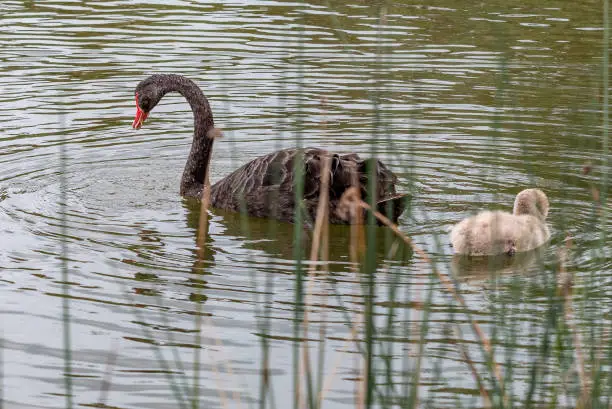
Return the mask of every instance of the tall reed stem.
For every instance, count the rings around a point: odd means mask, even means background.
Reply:
[[[62,300],[63,341],[64,357],[64,376],[65,400],[66,409],[73,409],[72,367],[71,334],[70,328],[71,326],[69,279],[68,254],[67,237],[68,232],[67,209],[67,181],[66,179],[67,165],[66,142],[62,131],[60,143],[60,199],[59,206],[61,230],[61,244]],[[60,113],[61,130],[64,129],[65,115]]]

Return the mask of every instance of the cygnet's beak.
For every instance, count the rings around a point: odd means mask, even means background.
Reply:
[[[137,110],[134,121],[133,120],[132,127],[135,129],[139,129],[148,116],[148,113],[143,111],[139,106],[138,103],[138,96],[136,96],[136,106]]]

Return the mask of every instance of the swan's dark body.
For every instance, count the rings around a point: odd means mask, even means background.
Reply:
[[[369,166],[375,166],[376,182],[375,199],[380,210],[395,222],[404,209],[405,195],[396,193],[397,177],[379,160],[363,160],[355,153],[340,155],[317,148],[293,149],[281,150],[252,160],[212,186],[211,191],[211,203],[213,207],[233,211],[244,211],[252,216],[273,218],[293,222],[296,205],[295,185],[296,163],[302,163],[304,181],[301,205],[312,221],[315,217],[321,188],[321,178],[325,157],[330,158],[329,199],[330,223],[346,223],[351,222],[336,211],[341,196],[347,188],[354,185],[359,187],[364,200],[369,201],[368,182]],[[194,139],[181,181],[180,192],[182,196],[200,198],[206,178],[215,132],[213,117],[208,101],[196,84],[182,76],[171,74],[156,74],[142,81],[136,88],[137,114],[133,126],[138,129],[148,114],[167,92],[176,91],[182,94],[190,104],[194,115]]]
[[[360,187],[362,197],[368,201],[367,186],[368,164],[376,165],[377,192],[376,197],[379,204],[389,203],[393,205],[391,213],[393,219],[397,220],[403,209],[402,195],[397,195],[395,191],[396,177],[382,162],[373,160],[363,161],[355,154],[338,155],[319,148],[306,148],[304,149],[285,149],[254,159],[214,185],[211,190],[211,202],[214,207],[237,211],[244,207],[249,214],[256,216],[271,217],[287,221],[293,221],[295,206],[295,187],[294,178],[296,161],[300,161],[304,164],[303,171],[304,180],[303,195],[303,206],[311,220],[315,220],[320,191],[324,157],[331,157],[331,168],[329,180],[329,214],[331,223],[347,223],[348,221],[335,212],[340,199],[345,190],[354,184]]]

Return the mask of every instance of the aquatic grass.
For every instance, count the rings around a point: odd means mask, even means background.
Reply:
[[[484,407],[491,407],[492,405],[491,399],[483,381],[481,375],[478,371],[472,359],[468,350],[463,343],[459,342],[458,346],[462,356],[463,356],[464,360],[468,366],[472,376],[475,380],[482,398]],[[459,327],[455,325],[454,329],[454,333],[457,339],[463,339],[462,334]]]
[[[211,203],[210,163],[208,163],[206,171],[206,178],[201,196],[196,246],[197,246],[197,263],[199,268],[203,268],[206,257],[207,240],[209,227],[208,214]],[[193,366],[193,373],[194,379],[192,389],[192,393],[193,397],[191,403],[193,409],[199,409],[199,393],[200,381],[199,377],[201,362],[200,352],[201,348],[202,323],[202,309],[201,294],[202,286],[195,286],[198,293],[196,304],[195,324],[195,344]],[[234,407],[229,404],[228,398],[218,382],[221,378],[219,368],[215,360],[213,367],[219,387],[218,392],[223,408]],[[242,407],[240,394],[234,391],[232,398],[238,408]],[[222,136],[221,132],[213,130],[207,136],[210,138],[219,138]],[[233,372],[228,360],[226,360],[226,371],[229,376],[233,378]],[[222,342],[219,336],[214,336],[216,347],[222,348]],[[207,315],[208,330],[215,329],[211,318]]]
[[[273,302],[272,295],[274,291],[274,284],[272,274],[266,270],[266,278],[264,286],[264,301],[262,302],[259,296],[261,292],[257,289],[256,272],[251,268],[250,275],[251,283],[254,289],[253,294],[255,309],[255,315],[259,317],[264,317],[257,320],[257,324],[262,356],[260,364],[259,405],[262,409],[266,407],[266,403],[269,402],[271,408],[275,409],[276,405],[273,390],[273,385],[271,381],[271,371],[269,366],[270,354],[270,347],[269,343],[271,326],[270,321],[272,304]],[[240,217],[241,230],[248,241],[252,238],[248,215],[246,212],[246,202],[243,200],[241,204],[242,213]],[[271,221],[268,225],[269,231],[269,237],[276,237],[277,224]],[[253,254],[249,254],[249,260],[251,263],[254,259]],[[263,314],[261,310],[260,304],[263,304]]]
[[[186,373],[185,366],[182,360],[177,348],[172,348],[171,351],[173,359],[173,363],[179,373]],[[159,316],[165,328],[170,328],[170,323],[167,316],[164,312],[164,308],[163,301],[162,297],[156,297],[158,307],[160,312]],[[184,385],[182,387],[177,382],[177,387],[181,390],[182,396],[188,396],[189,392],[188,383],[183,381]],[[172,345],[176,344],[175,343],[173,331],[167,331],[168,342]]]
[[[111,388],[112,382],[113,368],[116,362],[117,355],[117,347],[116,343],[113,343],[113,346],[107,358],[106,366],[103,379],[101,383],[100,389],[100,393],[97,402],[101,405],[106,405]]]
[[[240,393],[234,391],[232,398],[234,402],[238,402],[236,406],[229,405],[228,400],[224,391],[222,390],[220,382],[221,377],[219,368],[216,361],[213,366],[217,381],[219,390],[219,395],[221,399],[222,405],[225,408],[229,408],[233,407],[242,408],[242,403],[240,397]],[[231,378],[234,374],[230,364],[229,365],[229,360],[225,359],[226,365],[225,369],[227,373]],[[215,341],[216,346],[221,349],[223,345],[220,337],[215,334],[217,333],[213,334]],[[207,315],[207,323],[210,329],[215,329],[211,318]]]
[[[603,259],[605,254],[607,235],[607,224],[609,208],[608,203],[608,197],[609,175],[611,163],[610,161],[609,140],[609,60],[610,24],[610,17],[609,0],[603,0],[603,37],[602,42],[603,46],[602,67],[602,88],[603,92],[602,121],[602,173],[601,177],[600,200],[602,210],[601,219],[601,233],[600,238],[601,242],[600,247]]]
[[[363,250],[359,248],[359,234],[355,234],[358,232],[363,231],[363,225],[353,224],[353,233],[352,235],[353,239],[351,247],[352,247],[352,255],[359,255],[363,256]],[[466,360],[470,366],[470,369],[474,376],[481,391],[481,394],[485,403],[484,406],[490,405],[490,399],[486,390],[483,386],[483,383],[471,362],[470,358],[466,356]],[[361,387],[357,393],[357,399],[360,407],[362,406],[361,401],[363,392],[359,392],[364,390]],[[534,378],[531,384],[534,388],[537,383],[538,383],[536,378]],[[465,357],[465,349],[461,344],[461,349]],[[547,345],[546,339],[549,338],[545,336],[543,345]],[[506,379],[511,379],[511,375],[509,376],[507,371]],[[353,333],[357,326],[358,325],[353,325]],[[352,214],[359,214],[359,212],[353,211]],[[366,204],[360,204],[365,208],[367,208]],[[550,304],[553,309],[555,308],[553,303]],[[487,343],[484,341],[485,348],[487,347]],[[422,357],[422,350],[421,352],[418,357]],[[505,407],[508,402],[502,405]],[[412,405],[404,407],[414,407]],[[393,228],[389,226],[386,226],[392,229],[393,231]],[[306,307],[308,306],[308,302],[306,302]],[[503,382],[500,382],[500,385],[503,385]],[[365,385],[364,383],[360,383],[361,385]],[[557,400],[553,396],[553,400]],[[544,356],[548,355],[545,352]],[[544,352],[547,348],[545,346]],[[361,257],[355,257],[359,259]],[[418,370],[417,373],[421,373]],[[443,279],[439,281],[444,281]],[[418,385],[418,382],[415,384]],[[553,322],[556,320],[552,320]],[[530,389],[533,391],[534,389]]]
[[[277,407],[275,397],[273,391],[273,383],[271,377],[271,370],[269,366],[270,358],[271,318],[272,310],[274,299],[274,276],[270,271],[266,271],[266,276],[264,287],[263,314],[260,313],[259,307],[262,303],[259,297],[259,291],[254,291],[255,311],[258,317],[264,316],[256,321],[261,335],[259,338],[262,356],[259,391],[259,405],[260,409],[266,408],[266,405],[269,401],[269,406],[273,409]],[[284,114],[278,122],[277,126],[281,135],[285,134],[286,129],[289,116],[286,99],[288,94],[288,88],[287,84],[289,76],[283,71],[281,71],[278,92],[278,97],[279,105]],[[246,233],[246,237],[250,239],[249,219],[244,207],[241,218],[242,233]],[[269,237],[276,237],[278,230],[278,223],[271,218],[268,223],[268,231]],[[251,277],[253,288],[257,289],[257,284],[255,275],[256,271],[251,271]],[[275,150],[280,150],[282,147],[281,139],[277,139]],[[273,177],[277,178],[280,174],[280,169],[276,169]],[[301,138],[296,134],[296,143],[301,144]],[[289,46],[289,38],[283,40],[285,46]],[[295,364],[295,343],[294,345],[294,366]],[[249,261],[254,257],[249,255]],[[298,104],[298,111],[302,105]],[[294,388],[296,386],[294,377]],[[299,181],[296,183],[304,183]]]
[[[304,215],[301,206],[304,190],[304,170],[301,164],[300,155],[297,155],[293,165],[294,179],[294,199],[296,204],[294,218],[294,249],[293,258],[295,262],[295,302],[293,339],[293,361],[294,371],[293,380],[294,390],[293,405],[294,409],[298,409],[301,401],[299,372],[300,364],[301,323],[303,318],[304,310],[303,302],[304,292],[304,277],[303,258],[304,256],[302,248],[303,243]],[[305,29],[304,25],[300,23],[298,30],[299,34],[297,74],[298,76],[298,89],[303,89],[304,81],[304,69],[303,60]],[[303,102],[301,97],[299,97],[297,103],[294,123],[296,127],[295,135],[296,147],[301,149],[302,145],[302,122]]]
[[[374,219],[370,215],[366,230],[363,226],[361,211],[352,213],[352,221],[350,231],[351,242],[350,247],[350,256],[353,272],[361,277],[367,277],[363,283],[363,290],[370,293],[364,295],[365,300],[365,310],[366,330],[364,343],[366,347],[365,374],[361,379],[358,395],[356,399],[359,406],[370,407],[373,401],[372,387],[374,380],[373,356],[374,352],[373,332],[374,328],[373,319],[373,302],[375,289],[374,280],[374,274],[377,269],[374,251],[376,238],[374,226]],[[371,157],[375,157],[378,139],[377,135],[381,124],[376,96],[380,90],[378,82],[374,88],[374,112],[376,116],[373,131],[373,137],[370,144]],[[383,27],[386,17],[386,7],[380,4],[377,8],[379,19],[379,27]],[[370,166],[369,173],[370,190],[376,185],[375,168]],[[347,317],[348,325],[351,330],[351,334],[355,334],[358,327],[357,321]],[[339,26],[339,22],[333,13],[330,17],[336,26]],[[343,37],[344,33],[340,27],[333,34]],[[377,59],[382,55],[379,42],[378,46]],[[366,233],[368,237],[368,245],[366,249],[365,240]],[[330,2],[326,2],[327,7],[331,8]],[[381,65],[378,59],[377,70]],[[374,196],[370,196],[373,205]],[[344,40],[341,44],[348,44]],[[358,271],[355,266],[360,266]],[[370,78],[366,76],[366,81]],[[365,398],[365,403],[361,401]]]
[[[273,302],[274,286],[274,275],[270,272],[266,270],[266,278],[264,286],[263,315],[263,319],[258,320],[259,331],[262,335],[260,338],[262,355],[261,370],[260,395],[260,408],[265,408],[267,399],[270,403],[270,408],[273,409],[277,408],[275,397],[273,391],[273,385],[271,381],[270,356],[271,355],[269,341],[271,333],[271,314]],[[277,224],[271,220],[268,225],[269,237],[276,237]],[[256,312],[258,314],[260,302],[257,290],[254,295],[256,302]],[[248,218],[245,214],[243,218],[243,230],[245,225],[248,230]],[[252,272],[251,279],[252,277],[253,288],[257,288],[256,285],[255,272]]]
[[[322,404],[323,385],[325,368],[325,352],[327,328],[326,324],[327,316],[325,308],[321,314],[319,333],[319,337],[320,341],[319,346],[319,350],[317,366],[318,371],[316,388],[317,396],[316,409],[321,408]],[[324,263],[328,263],[329,257],[329,222],[328,206],[323,206],[324,212],[321,233],[321,243],[319,255],[319,259]],[[321,305],[326,304],[328,297],[327,291],[321,295]],[[329,171],[329,167],[330,163],[328,159],[323,168],[326,175]],[[323,178],[325,179],[329,185],[329,174]],[[326,201],[330,201],[328,195]],[[322,186],[326,186],[326,184],[322,184]]]
[[[448,292],[463,309],[469,320],[473,331],[478,338],[487,359],[487,364],[493,371],[499,385],[503,390],[503,380],[499,366],[494,360],[491,343],[476,321],[472,318],[464,298],[456,289],[456,287],[451,280],[434,267],[430,257],[419,247],[414,244],[412,240],[402,233],[395,224],[391,222],[388,218],[372,208],[369,204],[362,201],[355,190],[349,189],[344,195],[344,199],[361,209],[365,209],[386,227],[388,228],[399,237],[419,255],[423,262],[432,268],[431,275],[437,277],[444,290]]]
[[[354,208],[350,213],[354,215],[358,215],[362,212],[358,211],[363,208],[371,210],[368,204],[360,200],[358,201],[350,197],[351,193],[357,196],[358,192],[353,191],[348,193],[344,199],[345,200],[350,201],[352,205],[359,204],[360,208],[358,209]],[[375,211],[373,213],[377,219],[381,221],[388,227],[403,238],[404,241],[408,242],[409,240],[407,237],[402,235],[392,223],[381,214]],[[366,381],[359,383],[364,387],[359,389],[365,392],[358,392],[357,397],[358,402],[363,393],[363,399],[368,399],[364,396],[367,392],[368,387]],[[407,407],[414,407],[419,402],[416,398],[416,391],[413,395],[412,403]],[[427,321],[425,318],[422,322],[423,328],[421,332],[423,336],[426,332],[427,325]],[[424,343],[421,337],[421,349],[418,355],[420,359],[423,355],[422,347]],[[423,257],[427,260],[427,255],[420,251],[420,249],[416,248],[415,251],[419,253]],[[447,287],[456,297],[456,294],[451,284]],[[475,377],[478,384],[482,385],[482,382],[479,377]],[[359,229],[363,229],[363,225],[352,225]],[[448,283],[447,279],[443,278],[439,280],[444,283]],[[417,363],[417,368],[416,375],[421,374]],[[487,394],[483,393],[483,399],[489,399]],[[357,328],[358,325],[354,324],[353,329]],[[356,241],[353,241],[353,246],[356,246]],[[308,306],[308,302],[306,302],[306,309]],[[370,388],[370,390],[374,391],[374,388]],[[354,251],[354,253],[358,253],[358,251]],[[417,381],[414,385],[418,385]],[[363,405],[360,402],[359,405]],[[432,291],[429,292],[431,295]],[[428,311],[426,308],[426,312]],[[366,378],[362,378],[365,380]]]
[[[585,357],[582,349],[583,341],[579,330],[576,326],[574,320],[574,314],[571,297],[573,284],[573,278],[571,274],[566,271],[567,254],[571,247],[571,240],[566,240],[565,247],[559,250],[559,273],[558,280],[559,290],[564,301],[564,313],[569,331],[573,333],[573,338],[575,353],[576,368],[583,397],[588,394],[589,386],[589,382],[587,378],[585,367]]]
[[[508,104],[514,108],[518,106],[513,95],[510,91],[509,53],[507,33],[503,26],[494,25],[495,39],[499,54],[498,63],[498,72],[495,79],[495,112],[492,123],[491,144],[500,151],[504,148],[499,141],[503,134],[502,113]],[[496,367],[496,376],[499,381],[499,396],[493,404],[488,395],[485,399],[481,389],[481,395],[484,401],[488,400],[490,406],[514,407],[514,395],[507,392],[513,390],[513,358],[515,354],[515,340],[512,331],[508,331],[502,339],[505,356],[505,370],[502,377],[500,367]],[[513,328],[517,328],[517,322],[513,317],[517,314],[513,314],[505,297],[502,297],[502,301],[499,307],[492,303],[491,312],[493,316],[500,318],[503,326]],[[534,172],[534,165],[526,161],[526,172],[533,187],[538,185],[533,179]],[[499,342],[497,325],[494,325],[491,331],[490,338],[491,345],[496,346]],[[489,281],[496,281],[494,264],[490,260],[487,267]],[[524,138],[519,137],[520,148],[523,155],[527,150],[527,144]],[[491,359],[495,356],[494,348],[490,346],[489,350]],[[514,289],[520,288],[513,279],[512,285]],[[510,312],[510,319],[506,319],[506,313]],[[500,197],[502,192],[497,192],[496,197]],[[516,299],[520,296],[517,291],[515,293]]]
[[[72,361],[70,298],[70,288],[68,260],[68,246],[67,242],[68,232],[67,209],[67,184],[66,175],[68,158],[67,156],[65,136],[62,131],[60,134],[59,155],[59,172],[60,194],[59,201],[60,223],[60,241],[62,289],[62,316],[64,363],[64,372],[63,376],[65,393],[65,405],[66,409],[73,409]],[[60,125],[60,129],[65,129],[65,116],[63,112],[60,112],[59,117]]]
[[[197,263],[199,268],[202,268],[204,263],[206,250],[206,240],[208,236],[208,210],[210,206],[210,192],[211,188],[210,177],[210,163],[207,163],[207,167],[205,171],[206,178],[204,182],[204,186],[202,190],[201,197],[199,221],[196,244],[197,248]],[[196,347],[194,351],[193,368],[194,377],[192,389],[193,392],[192,409],[199,409],[199,402],[198,398],[199,394],[200,375],[200,353],[202,322],[202,306],[201,297],[198,297],[196,304],[196,313],[194,317],[195,341]],[[195,286],[199,296],[201,295],[201,286]],[[209,131],[207,137],[212,138],[216,136]]]
[[[273,301],[274,286],[273,275],[266,271],[266,277],[264,285],[264,301],[260,300],[255,268],[251,269],[249,274],[254,291],[253,292],[255,316],[260,317],[264,317],[257,320],[258,333],[261,349],[262,358],[260,364],[259,401],[259,408],[264,409],[268,401],[272,409],[277,408],[273,391],[273,385],[270,378],[271,371],[269,367],[270,351],[269,338],[270,340],[271,316],[271,312]],[[246,198],[240,197],[240,230],[247,240],[251,240],[252,236],[249,219],[246,209]],[[277,222],[271,218],[268,222],[268,237],[277,237],[278,226]],[[232,147],[231,152],[237,152],[237,148],[235,142],[232,138],[228,138],[228,142]],[[248,259],[249,263],[254,262],[255,257],[252,253],[248,253]],[[280,169],[276,169],[273,178],[279,177]],[[233,155],[231,160],[236,161]],[[263,314],[261,307],[263,303]],[[276,150],[280,149],[279,145]]]
[[[414,364],[414,374],[412,378],[411,387],[408,392],[408,395],[402,396],[405,403],[404,408],[417,408],[420,403],[420,390],[423,360],[425,356],[425,348],[427,335],[429,334],[429,316],[430,316],[434,293],[435,279],[433,275],[430,275],[428,282],[427,295],[424,301],[423,306],[422,316],[420,321],[420,325],[416,326],[417,330],[415,335],[418,336],[418,340],[416,354],[416,361]]]
[[[4,340],[2,332],[0,330],[0,409],[4,409]]]
[[[386,318],[381,333],[389,340],[386,342],[381,342],[380,351],[381,362],[384,366],[384,371],[383,376],[385,384],[385,397],[391,397],[395,392],[393,377],[393,349],[392,340],[395,336],[395,332],[393,324],[393,319],[396,313],[395,304],[391,303],[387,309]],[[387,271],[387,277],[391,275],[391,281],[387,293],[388,300],[393,300],[397,299],[397,293],[400,280],[400,274],[390,274],[394,271],[390,263],[386,263],[381,266],[381,271]],[[395,257],[399,248],[398,242],[393,242],[386,256],[386,260],[393,260]],[[383,397],[381,404],[384,409],[393,403]],[[388,244],[388,235],[386,235],[385,240]]]
[[[612,376],[610,371],[602,371],[602,363],[605,367],[604,345],[611,345],[607,342],[609,327],[600,329],[598,323],[610,321],[599,309],[593,310],[592,305],[587,300],[598,300],[601,296],[599,284],[603,278],[600,272],[590,269],[588,276],[579,277],[578,300],[575,301],[577,314],[571,322],[578,363],[577,367],[580,384],[580,394],[577,398],[576,408],[600,407],[599,398],[604,399],[606,388],[608,392],[608,404],[601,407],[609,407],[609,397],[612,392]],[[592,199],[590,225],[587,227],[596,238],[597,246],[575,246],[575,258],[587,252],[592,254],[594,259],[599,259],[604,265],[610,249],[606,245],[608,238],[608,207],[609,142],[609,2],[605,0],[603,4],[603,30],[601,76],[601,109],[597,110],[599,93],[595,97],[592,103],[594,107],[593,112],[601,112],[601,119],[594,115],[590,118],[593,123],[593,128],[598,128],[597,123],[601,123],[601,158],[587,161],[582,168],[582,177],[595,176],[597,181],[588,181],[585,186]],[[588,328],[584,337],[574,323],[579,322]],[[581,344],[586,343],[589,351],[582,351]],[[612,367],[612,360],[608,360],[607,367]],[[610,380],[606,386],[605,382],[607,375]],[[570,243],[572,238],[565,239]]]
[[[182,409],[187,409],[189,405],[186,400],[187,390],[180,390],[182,389],[174,371],[171,368],[168,361],[162,352],[162,347],[159,343],[154,341],[155,338],[149,325],[146,325],[146,320],[142,311],[143,305],[137,302],[132,294],[124,283],[120,283],[122,290],[129,303],[129,307],[132,314],[141,325],[139,325],[144,340],[148,340],[149,345],[154,354],[158,364],[160,365],[162,373],[169,385],[171,391],[179,408]]]
[[[194,285],[198,295],[196,299],[195,324],[195,347],[193,353],[193,382],[191,392],[187,386],[188,380],[184,379],[184,389],[174,375],[174,371],[170,367],[169,361],[163,355],[161,345],[154,341],[153,334],[148,325],[140,325],[144,339],[152,340],[150,344],[163,373],[167,380],[178,405],[180,409],[185,409],[189,406],[195,409],[199,407],[199,389],[200,383],[199,376],[201,363],[200,354],[202,319],[201,285]],[[196,269],[202,268],[206,254],[206,240],[208,236],[208,209],[210,205],[210,183],[207,169],[207,177],[202,194],[196,239],[197,254]],[[110,359],[107,365],[106,378],[102,383],[99,403],[105,404],[110,388],[110,374],[112,367]],[[146,320],[140,310],[141,306],[134,300],[128,289],[123,286],[126,296],[130,302],[133,314],[139,322],[146,324]],[[182,361],[176,348],[172,348],[171,353],[179,373],[185,373]],[[219,396],[224,408],[229,407],[224,391],[219,387]],[[165,325],[169,326],[166,316],[162,312],[161,317]],[[163,306],[161,297],[158,297],[160,311]],[[171,331],[167,334],[172,344],[173,336]],[[209,137],[220,137],[219,133],[209,135]],[[189,395],[193,396],[189,404],[186,399]],[[217,378],[220,378],[218,371],[216,371]],[[231,367],[227,372],[231,374]],[[213,368],[217,370],[216,363]],[[241,408],[239,397],[238,402]],[[212,328],[212,322],[209,326]]]
[[[375,323],[374,325],[375,305],[374,301],[375,293],[375,274],[377,269],[376,242],[376,221],[373,214],[369,211],[367,221],[367,247],[361,273],[365,276],[366,281],[365,288],[365,306],[364,310],[366,355],[365,360],[365,408],[370,409],[374,402],[373,390],[376,383],[374,353],[375,344],[374,339]],[[376,9],[378,19],[376,48],[374,68],[375,72],[373,88],[371,99],[374,116],[374,121],[370,143],[370,157],[376,159],[376,148],[379,138],[379,131],[381,127],[380,106],[380,98],[381,86],[379,81],[382,62],[381,35],[386,19],[386,8],[384,3],[379,3]],[[376,169],[376,164],[373,160],[367,170],[368,174],[367,187],[369,194],[368,198],[371,208],[375,208],[377,199],[376,194],[378,183]],[[357,208],[358,213],[362,212],[362,208]]]
[[[374,363],[374,306],[373,301],[375,294],[375,285],[374,274],[376,270],[376,256],[374,252],[376,239],[375,230],[375,212],[369,211],[366,228],[360,219],[363,209],[369,209],[363,205],[358,192],[352,192],[361,206],[357,209],[353,206],[352,214],[350,254],[353,266],[360,266],[359,272],[362,278],[362,283],[365,301],[363,318],[365,322],[365,337],[364,341],[365,349],[362,353],[364,362],[364,372],[358,385],[356,400],[357,407],[371,407],[373,403],[375,378]],[[375,157],[375,146],[378,139],[377,132],[380,127],[379,106],[377,95],[378,87],[375,87],[373,99],[375,118],[375,123],[371,145],[371,156]],[[424,339],[428,326],[426,318],[429,309],[425,309],[425,318],[422,322],[422,326],[418,359],[420,364],[423,354]],[[415,407],[418,403],[418,377],[421,373],[419,364],[417,364],[416,379],[413,390],[411,403],[408,407]],[[370,184],[369,188],[372,192],[376,184],[374,168],[370,166],[369,180]],[[382,26],[385,14],[383,6],[379,10],[379,27]],[[370,196],[369,210],[375,207],[374,197]],[[359,327],[353,320],[352,331]],[[377,53],[377,68],[381,64],[378,59],[381,53]],[[429,302],[433,293],[430,287],[429,296]],[[366,234],[368,239],[366,248],[364,239]],[[402,235],[399,231],[395,229],[394,233]],[[391,300],[394,296],[394,292],[390,292]],[[384,403],[387,399],[381,399]],[[353,201],[350,197],[346,199]]]
[[[353,205],[353,210],[350,212],[355,216],[361,214],[361,209],[356,209]],[[363,388],[359,388],[360,391],[364,391],[367,390],[367,386],[365,382],[366,377],[362,379],[365,381],[358,384],[363,385]],[[425,318],[423,321],[424,328],[420,333],[424,335],[426,331],[427,320]],[[377,212],[374,212],[377,218],[385,222],[384,216]],[[357,392],[357,398],[358,402],[360,402],[360,398],[366,394],[363,392]],[[365,202],[361,202],[360,204],[362,208],[368,208],[369,205],[365,204]],[[419,354],[419,358],[422,357],[422,347],[425,342],[421,341],[421,350]],[[353,224],[356,229],[363,229],[363,225],[359,225]],[[353,240],[352,245],[354,248],[357,244],[357,241]],[[354,323],[353,328],[353,334],[358,325]],[[358,196],[358,192],[353,191],[352,193],[356,196]],[[416,375],[421,374],[417,367]],[[418,400],[414,399],[414,403],[411,407],[415,405]],[[351,199],[346,197],[343,199],[351,201]],[[353,253],[360,253],[356,249]],[[387,219],[386,223],[392,225]],[[407,239],[404,235],[404,240],[408,240]],[[431,296],[432,291],[428,292]],[[412,396],[416,397],[416,393]],[[306,303],[306,307],[309,305]],[[363,404],[359,403],[360,406]],[[355,235],[352,237],[356,237]],[[418,382],[415,383],[418,384]],[[365,397],[362,398],[365,399]]]
[[[323,162],[321,184],[321,192],[317,209],[310,254],[310,265],[305,274],[305,279],[308,283],[305,299],[305,306],[302,325],[304,333],[304,338],[302,344],[303,358],[303,363],[301,367],[306,371],[307,379],[307,386],[309,406],[314,409],[320,407],[321,403],[319,398],[321,394],[322,376],[324,365],[324,331],[320,333],[320,340],[317,370],[317,378],[316,391],[314,388],[310,367],[309,345],[308,344],[309,335],[308,306],[311,301],[314,281],[314,276],[317,270],[316,262],[320,259],[325,263],[327,260],[327,248],[329,240],[328,236],[329,206],[329,183],[331,167],[331,157],[324,157]]]

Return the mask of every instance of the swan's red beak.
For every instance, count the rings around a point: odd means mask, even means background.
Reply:
[[[138,95],[136,95],[136,106],[137,110],[134,121],[133,120],[132,127],[135,129],[139,129],[149,114],[140,109],[140,108],[138,104]]]

